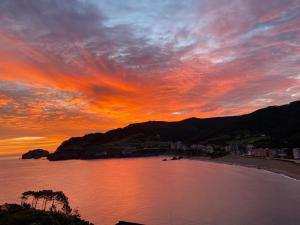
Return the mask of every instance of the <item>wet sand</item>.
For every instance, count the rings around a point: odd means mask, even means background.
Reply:
[[[254,158],[245,157],[229,155],[224,157],[214,159],[210,159],[205,157],[194,157],[190,159],[194,159],[207,161],[210,161],[220,163],[224,163],[232,165],[237,165],[267,170],[272,172],[281,174],[300,180],[300,164],[288,161],[284,161],[272,159],[268,159]]]

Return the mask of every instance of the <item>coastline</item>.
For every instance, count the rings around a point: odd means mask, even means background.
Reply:
[[[250,157],[245,157],[234,155],[228,155],[223,157],[215,158],[206,157],[202,156],[184,157],[185,159],[219,163],[224,164],[230,165],[241,166],[245,167],[265,170],[270,172],[279,174],[300,181],[300,162],[298,163],[277,159],[254,158]],[[156,157],[158,156],[140,156],[136,157],[121,157],[118,159],[139,158]],[[0,161],[1,160],[13,159],[20,158],[15,155],[10,157],[0,157]],[[157,157],[162,157],[165,156],[170,157],[175,156],[172,154],[166,154]],[[96,159],[72,159],[75,160],[98,160]],[[119,158],[105,158],[108,159],[117,159]]]
[[[252,158],[230,155],[222,157],[213,159],[206,157],[193,157],[188,159],[195,160],[199,160],[203,161],[219,163],[231,165],[244,166],[244,167],[260,169],[279,174],[298,180],[300,180],[300,164],[294,163],[293,162],[270,159]]]

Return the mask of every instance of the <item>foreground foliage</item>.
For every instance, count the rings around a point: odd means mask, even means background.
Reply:
[[[28,204],[33,208],[38,209],[47,210],[47,204],[49,201],[52,205],[48,207],[49,211],[61,211],[66,214],[68,215],[72,212],[72,208],[70,207],[69,202],[67,197],[63,192],[59,191],[55,192],[51,190],[42,190],[40,191],[28,191],[24,192],[20,198],[21,200],[21,205]]]
[[[15,204],[8,204],[0,205],[0,224],[3,225],[94,225],[87,221],[81,219],[79,214],[77,210],[72,210],[69,204],[68,199],[63,192],[54,192],[51,190],[45,190],[41,191],[32,191],[24,192],[21,197],[21,205]],[[47,206],[47,202],[51,202],[48,208]]]

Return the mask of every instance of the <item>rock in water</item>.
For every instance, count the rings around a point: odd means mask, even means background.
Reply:
[[[45,150],[41,149],[33,149],[35,150],[31,150],[26,153],[22,155],[22,159],[38,159],[42,157],[47,157],[49,154],[49,152]]]

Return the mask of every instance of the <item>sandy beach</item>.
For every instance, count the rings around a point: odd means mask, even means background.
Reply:
[[[278,173],[300,180],[300,165],[299,163],[295,163],[288,161],[284,161],[272,159],[268,159],[252,158],[237,156],[231,155],[229,155],[224,157],[213,159],[208,158],[204,157],[194,157],[190,159],[209,161],[220,163],[224,163],[232,165],[237,165],[255,168],[259,169],[263,169],[271,172]]]

